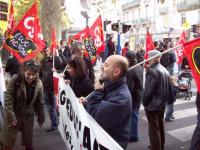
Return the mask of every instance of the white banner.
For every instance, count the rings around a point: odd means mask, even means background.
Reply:
[[[68,150],[122,150],[122,149],[98,124],[86,111],[82,104],[80,104],[74,93],[70,87],[69,85],[66,85],[63,78],[59,78],[59,130],[65,144]]]
[[[0,102],[1,100],[3,107],[4,105],[4,93],[6,90],[5,81],[4,77],[4,73],[2,63],[0,58]]]

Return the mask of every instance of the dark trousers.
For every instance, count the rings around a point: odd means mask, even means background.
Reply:
[[[197,125],[194,131],[191,142],[190,150],[200,150],[200,107],[197,107],[198,114],[197,119]]]
[[[149,126],[149,135],[151,150],[164,150],[165,138],[164,124],[163,121],[165,108],[164,107],[162,108],[158,111],[149,111],[145,110],[145,111],[147,118]]]
[[[135,108],[132,110],[131,125],[130,139],[135,138],[133,139],[138,139],[138,127],[139,113],[139,108]]]

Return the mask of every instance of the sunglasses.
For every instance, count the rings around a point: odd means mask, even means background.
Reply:
[[[26,66],[38,68],[39,67],[37,63],[33,62],[35,63],[31,62],[26,62]]]

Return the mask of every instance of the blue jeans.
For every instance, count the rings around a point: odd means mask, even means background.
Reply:
[[[130,138],[134,138],[137,139],[138,137],[138,122],[139,118],[138,120],[139,114],[139,108],[134,108],[132,111],[131,121],[131,125]]]
[[[197,124],[192,137],[191,143],[190,150],[199,150],[200,148],[200,108],[197,108],[198,113],[197,120]]]
[[[51,126],[52,128],[56,128],[58,126],[57,117],[56,107],[55,103],[56,105],[55,100],[55,96],[53,91],[50,92],[44,91],[44,95],[45,101],[48,111],[51,122]]]
[[[174,108],[174,104],[173,103],[171,104],[166,104],[166,114],[165,119],[170,119],[173,115]]]

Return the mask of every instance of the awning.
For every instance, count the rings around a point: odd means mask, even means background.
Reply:
[[[177,6],[176,4],[178,12],[192,11],[198,9],[200,9],[200,1],[198,0],[180,0],[177,2]]]

